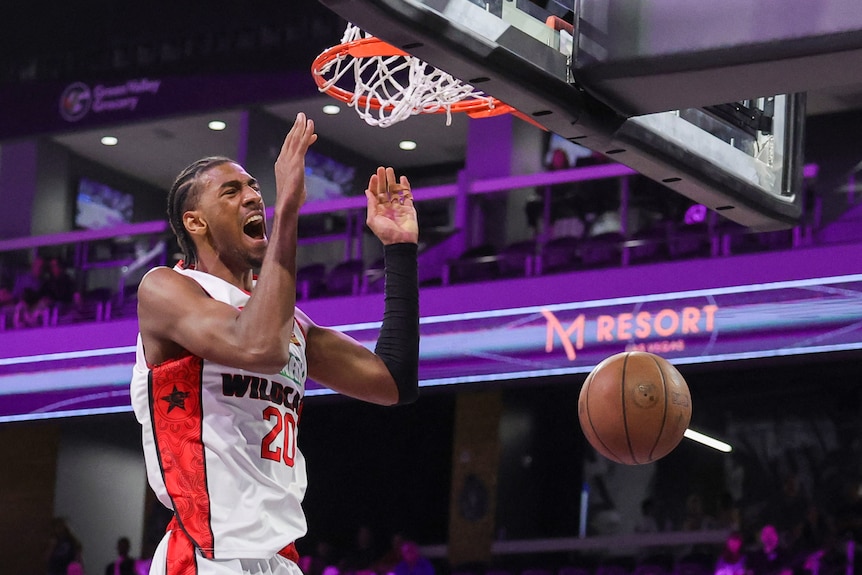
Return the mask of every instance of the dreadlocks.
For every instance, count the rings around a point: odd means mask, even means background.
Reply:
[[[169,192],[167,212],[170,225],[177,238],[180,247],[183,253],[183,261],[186,268],[195,265],[197,258],[196,249],[191,237],[185,227],[182,219],[184,212],[195,207],[200,191],[198,184],[198,176],[212,168],[227,163],[235,163],[232,159],[221,156],[202,158],[188,166],[180,173]]]

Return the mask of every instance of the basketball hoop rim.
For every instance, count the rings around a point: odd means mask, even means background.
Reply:
[[[391,104],[385,105],[377,98],[364,96],[356,97],[354,92],[332,84],[328,86],[322,70],[334,60],[348,56],[358,59],[378,57],[399,56],[406,58],[414,58],[410,54],[374,36],[359,39],[341,43],[327,49],[315,58],[311,66],[312,76],[319,90],[338,100],[353,106],[357,105],[363,108],[391,110],[395,107]],[[486,96],[481,98],[467,98],[425,113],[466,113],[473,117],[487,117],[516,112],[516,109],[491,96]]]

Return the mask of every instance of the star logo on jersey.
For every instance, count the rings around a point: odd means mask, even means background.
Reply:
[[[168,403],[167,413],[170,413],[175,407],[185,411],[185,401],[190,394],[187,392],[180,391],[175,384],[170,394],[161,397],[160,399]]]

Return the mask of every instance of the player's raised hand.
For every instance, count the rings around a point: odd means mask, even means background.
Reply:
[[[384,245],[398,243],[418,243],[418,222],[409,181],[403,174],[397,182],[394,169],[390,167],[386,168],[378,167],[376,173],[371,176],[365,193],[367,198],[367,217],[366,222],[369,227]]]
[[[275,163],[276,197],[275,207],[277,212],[282,208],[296,213],[306,200],[305,176],[305,156],[308,149],[317,139],[314,129],[314,122],[299,112],[291,129],[286,136],[279,155]]]

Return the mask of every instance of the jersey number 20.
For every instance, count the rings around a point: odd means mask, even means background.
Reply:
[[[291,412],[287,412],[282,415],[279,409],[274,406],[270,406],[263,410],[263,418],[269,421],[274,421],[274,426],[264,437],[261,444],[261,457],[277,462],[283,460],[287,466],[293,467],[296,453],[296,431],[297,427],[295,417]],[[279,442],[279,436],[283,434],[283,439]]]

